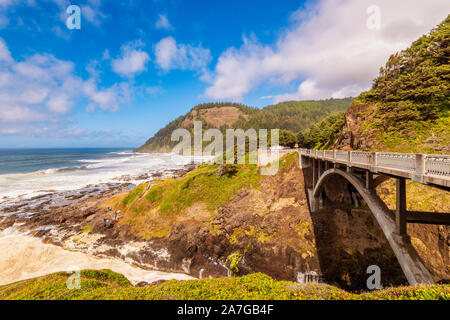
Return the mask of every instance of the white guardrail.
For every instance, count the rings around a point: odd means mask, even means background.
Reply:
[[[408,154],[377,152],[343,151],[341,150],[321,150],[299,149],[299,153],[305,156],[317,158],[334,162],[346,164],[353,167],[358,167],[370,170],[376,172],[382,172],[394,174],[399,173],[404,173],[398,175],[405,176],[410,176],[413,180],[424,183],[432,183],[441,184],[446,186],[450,186],[450,156],[444,155]],[[423,177],[430,177],[429,181],[424,181]]]

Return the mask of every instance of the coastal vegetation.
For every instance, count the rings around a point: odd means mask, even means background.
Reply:
[[[314,123],[311,127],[304,130],[298,133],[297,138],[298,145],[302,148],[315,149],[330,149],[333,145],[336,139],[339,135],[345,123],[345,112],[341,112],[339,113],[334,113],[328,116],[324,119],[317,123]]]
[[[80,289],[69,290],[66,283],[71,274],[65,273],[58,273],[19,282],[0,287],[0,300],[7,300],[379,300],[383,299],[394,300],[450,300],[450,285],[442,285],[388,288],[377,291],[358,293],[350,293],[336,287],[324,284],[302,284],[286,281],[277,281],[262,273],[253,274],[242,277],[235,277],[212,279],[182,281],[172,280],[148,287],[135,287],[123,276],[108,270],[82,270],[81,275]]]
[[[429,33],[422,36],[407,49],[391,55],[385,66],[380,68],[380,74],[373,82],[372,89],[363,93],[355,99],[346,114],[346,124],[335,147],[340,148],[348,146],[354,149],[373,151],[380,151],[445,154],[450,153],[450,66],[449,60],[450,48],[450,14],[446,19]]]
[[[450,212],[450,192],[444,191],[440,189],[408,180],[406,183],[406,191],[408,196],[406,200],[407,210],[410,211],[435,212]],[[391,210],[395,210],[396,202],[396,187],[395,180],[391,179],[384,182],[377,187],[377,192],[381,198],[388,206]]]

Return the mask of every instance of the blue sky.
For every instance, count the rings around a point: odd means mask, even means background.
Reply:
[[[138,147],[160,128],[199,103],[211,101],[238,101],[252,106],[261,107],[284,100],[320,99],[334,97],[354,96],[370,87],[371,81],[389,55],[408,46],[410,42],[436,25],[450,12],[448,1],[438,0],[389,1],[341,0],[306,1],[236,0],[222,1],[208,0],[123,0],[0,0],[0,147]],[[66,9],[71,4],[81,7],[81,30],[68,30]]]

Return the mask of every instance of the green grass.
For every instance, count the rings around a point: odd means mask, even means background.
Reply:
[[[170,215],[180,212],[189,207],[196,202],[201,202],[205,203],[208,209],[212,211],[225,204],[244,187],[255,188],[258,186],[260,176],[259,175],[258,168],[254,165],[246,165],[238,166],[238,171],[231,175],[223,175],[219,177],[217,174],[218,165],[205,165],[200,167],[179,181],[172,181],[166,185],[168,191],[166,197],[161,201],[159,209],[161,213]]]
[[[161,186],[157,185],[156,185],[152,187],[147,194],[146,193],[145,199],[150,202],[157,202],[161,200],[163,198],[164,190]]]
[[[282,157],[280,161],[280,167],[283,168],[289,168],[292,164],[296,162],[298,158],[298,153],[296,152],[292,152]]]
[[[122,202],[123,205],[127,206],[133,203],[139,197],[140,197],[145,190],[148,184],[146,183],[147,184],[142,184],[133,189],[128,195],[128,196],[123,199]]]
[[[119,223],[129,225],[132,233],[144,239],[161,238],[169,233],[173,224],[186,216],[188,209],[194,205],[201,204],[211,218],[217,209],[227,203],[243,188],[258,188],[260,177],[259,168],[255,165],[227,165],[222,175],[218,175],[219,164],[211,165],[203,164],[192,171],[182,178],[154,181],[150,189],[146,192],[147,184],[140,185],[125,195],[120,195],[107,201],[105,205],[124,213],[124,219]]]
[[[29,280],[22,281],[0,287],[0,300],[7,300],[114,300],[170,300],[270,300],[373,300],[384,299],[407,300],[448,300],[450,296],[450,285],[441,285],[391,288],[384,290],[360,294],[350,293],[335,287],[323,284],[313,284],[303,285],[287,281],[277,281],[264,274],[259,273],[241,277],[237,277],[184,281],[171,280],[159,285],[143,288],[133,287],[125,277],[109,270],[94,271],[90,270],[81,271],[81,288],[77,290],[69,290],[66,285],[66,281],[71,275],[67,273],[58,273]]]
[[[227,257],[226,262],[230,262],[229,264],[229,268],[232,272],[236,274],[239,272],[238,265],[241,260],[242,260],[243,256],[239,251],[233,253]]]
[[[248,165],[236,166],[237,170],[233,174],[217,175],[218,165],[202,165],[191,172],[181,179],[169,179],[160,182],[150,188],[149,192],[145,195],[144,199],[154,205],[158,206],[159,213],[164,216],[172,216],[181,214],[188,208],[198,201],[206,204],[207,208],[212,211],[226,203],[244,187],[253,188],[257,187],[260,177],[258,169],[256,165]],[[135,198],[134,193],[141,194],[142,192],[139,187],[131,192],[123,201],[129,198]],[[145,205],[141,201],[137,201],[136,206]]]
[[[411,121],[407,123],[407,126],[400,131],[394,128],[390,128],[378,131],[377,135],[381,144],[385,146],[385,150],[375,150],[378,151],[390,151],[406,153],[429,153],[427,154],[443,153],[436,149],[436,143],[433,139],[437,140],[440,146],[450,145],[450,117],[448,111],[439,118],[435,120],[421,121]]]

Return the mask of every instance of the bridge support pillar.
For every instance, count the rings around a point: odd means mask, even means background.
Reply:
[[[318,162],[318,171],[317,182],[320,178],[320,177],[323,173],[324,172],[322,167],[323,163],[321,160],[317,160]]]
[[[401,236],[407,236],[407,222],[406,199],[406,183],[405,178],[396,178],[396,214],[395,212],[396,219],[396,233]]]
[[[314,196],[314,189],[307,189],[308,193],[308,196],[310,207],[311,212],[315,212],[319,210],[323,204],[323,201],[322,194],[318,195],[320,196]]]
[[[301,155],[300,156],[300,166],[303,170],[304,169],[311,167],[311,159],[305,156]]]
[[[313,166],[313,189],[314,189],[318,181],[318,176],[319,178],[318,171],[318,160],[316,159],[312,159],[313,163],[312,162]]]
[[[374,183],[373,179],[373,175],[372,172],[368,171],[366,171],[366,189],[372,189],[374,184],[373,181]]]
[[[311,208],[313,212],[315,212],[319,210],[321,206],[321,201],[320,197],[313,197],[312,200],[312,204]]]

